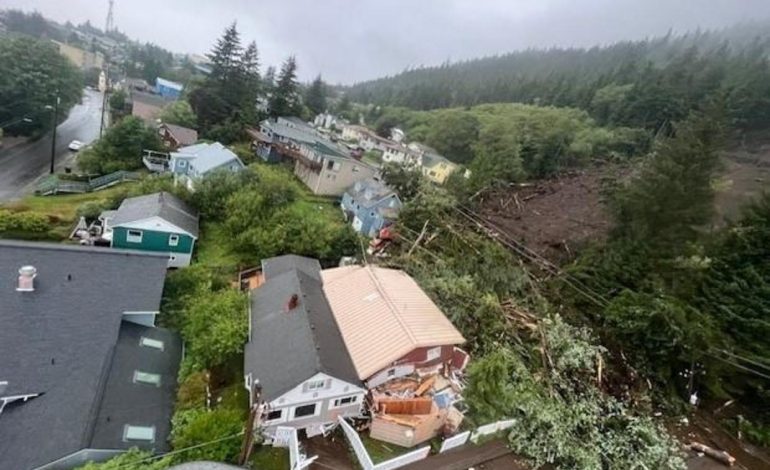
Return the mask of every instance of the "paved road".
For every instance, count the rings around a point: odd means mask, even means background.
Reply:
[[[36,141],[18,144],[7,148],[0,149],[0,203],[20,198],[33,191],[35,182],[42,176],[49,172],[50,160],[51,138],[50,134]],[[58,126],[55,166],[57,170],[61,169],[73,158],[73,154],[66,148],[72,140],[79,140],[85,143],[89,143],[98,138],[101,115],[102,94],[96,91],[86,89],[81,103],[73,107],[67,119]]]

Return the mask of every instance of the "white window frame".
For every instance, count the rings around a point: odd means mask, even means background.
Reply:
[[[360,404],[358,401],[359,395],[350,395],[348,396],[340,397],[332,399],[330,401],[329,409],[334,409],[356,405]],[[347,403],[340,403],[340,400],[351,399],[353,400]]]
[[[275,409],[268,409],[265,416],[264,424],[273,424],[280,423],[285,421],[288,414],[289,408],[277,408]],[[281,416],[277,418],[273,419],[267,419],[268,415],[273,412],[281,412]]]
[[[178,246],[180,239],[180,235],[176,234],[171,234],[170,233],[168,242],[169,246],[175,247]]]
[[[145,347],[152,348],[160,351],[164,351],[164,341],[146,337],[140,337],[140,346]]]
[[[307,392],[310,392],[324,389],[325,388],[326,380],[324,379],[316,379],[318,380],[308,381],[307,384]]]
[[[123,434],[123,442],[155,442],[155,426],[145,426],[125,424]],[[151,437],[149,439],[138,435],[135,433],[147,433],[151,433]]]
[[[148,385],[158,387],[160,387],[162,379],[160,374],[143,371],[139,370],[135,370],[133,376],[133,382],[137,384]]]
[[[426,362],[431,361],[432,361],[441,357],[442,350],[441,346],[437,346],[429,349],[426,352]]]
[[[143,239],[143,232],[142,230],[132,229],[127,229],[126,236],[126,241],[129,243],[141,243]],[[134,234],[131,233],[133,232]]]
[[[289,421],[293,420],[306,419],[315,417],[319,415],[322,407],[322,402],[318,401],[319,402],[312,402],[294,406],[291,408]],[[297,408],[303,407],[313,405],[315,406],[314,410],[314,414],[310,415],[301,416],[297,417],[295,413]]]

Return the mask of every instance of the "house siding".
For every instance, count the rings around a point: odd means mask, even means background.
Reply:
[[[190,236],[186,234],[164,232],[148,230],[142,230],[142,240],[140,243],[128,242],[127,239],[128,230],[140,230],[121,227],[114,227],[112,246],[118,248],[134,249],[148,251],[178,253],[192,253],[194,239]],[[169,239],[172,234],[179,236],[179,243],[175,246],[169,245]]]
[[[364,235],[371,237],[375,236],[385,224],[386,220],[380,213],[378,208],[389,207],[394,199],[398,202],[396,206],[400,208],[401,204],[400,201],[392,196],[383,199],[373,206],[369,208],[364,207],[347,192],[343,194],[341,202],[341,207],[344,212],[352,214],[349,220],[353,220],[353,229]]]
[[[405,376],[413,373],[415,369],[433,367],[452,360],[455,345],[444,345],[440,346],[435,346],[441,348],[439,356],[433,359],[428,360],[428,351],[434,349],[434,347],[425,347],[417,348],[406,354],[396,361],[390,366],[385,368],[369,377],[366,381],[368,387],[375,387],[389,380]]]
[[[355,160],[341,158],[333,160],[326,158],[321,159],[322,168],[317,172],[304,165],[299,160],[295,164],[295,173],[311,190],[314,194],[323,195],[341,196],[348,188],[358,181],[374,176],[375,170]],[[340,166],[338,170],[329,169],[328,165],[330,161],[339,162]]]

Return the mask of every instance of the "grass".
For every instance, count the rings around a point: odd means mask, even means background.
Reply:
[[[230,243],[229,236],[221,223],[209,222],[204,221],[201,225],[200,234],[200,239],[197,241],[195,249],[197,256],[195,262],[211,268],[222,270],[233,270],[238,266],[239,262],[238,256],[230,250]]]
[[[135,183],[125,183],[96,192],[77,194],[66,194],[47,196],[32,195],[15,202],[4,204],[0,208],[7,209],[16,212],[35,212],[46,216],[51,222],[50,236],[45,238],[50,240],[61,241],[66,240],[77,221],[77,208],[84,203],[96,201],[106,201],[119,194],[125,192],[127,186]]]
[[[372,460],[376,464],[393,458],[408,452],[411,450],[389,443],[387,443],[373,439],[367,434],[360,433],[360,436],[364,445]]]
[[[252,456],[251,463],[251,468],[258,470],[289,470],[289,454],[288,449],[282,448],[276,448],[269,446],[261,446],[256,448]]]

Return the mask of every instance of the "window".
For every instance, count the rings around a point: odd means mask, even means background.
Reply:
[[[315,415],[317,404],[313,403],[308,405],[299,406],[294,409],[294,418],[299,418],[304,417],[311,416]]]
[[[155,426],[143,426],[125,425],[124,429],[123,438],[124,441],[139,441],[154,442],[155,434]]]
[[[396,370],[394,369],[390,369],[389,371],[388,369],[387,375],[388,377],[392,377],[395,376]]]
[[[435,347],[427,350],[426,359],[426,361],[431,361],[437,359],[441,356],[441,347],[439,346],[440,347]]]
[[[136,243],[140,243],[142,242],[143,232],[140,230],[128,230],[127,232],[127,236],[126,240],[127,242]]]
[[[321,379],[322,380],[311,381],[307,383],[307,390],[309,391],[318,390],[324,388],[325,384],[325,380]]]
[[[266,421],[273,421],[278,420],[282,418],[283,410],[284,409],[277,409],[279,410],[275,410],[271,411],[267,414]]]
[[[334,165],[334,161],[330,160],[327,160],[327,169],[333,169]]]
[[[348,396],[350,397],[339,398],[334,400],[334,407],[339,407],[356,403],[358,397],[356,396]]]
[[[160,386],[161,381],[161,377],[159,374],[151,373],[135,370],[133,377],[133,382],[157,386]]]
[[[176,234],[171,234],[169,237],[169,246],[178,246],[180,237]]]
[[[154,348],[163,351],[164,349],[164,342],[160,340],[153,339],[145,337],[141,337],[140,342],[140,346]]]
[[[178,163],[178,165],[180,168],[184,168],[186,166],[186,162],[184,160],[180,160]]]

